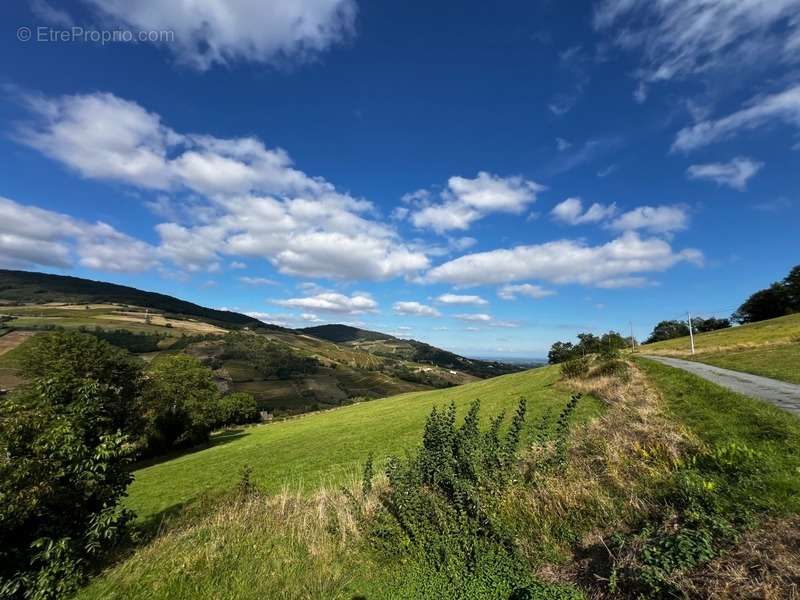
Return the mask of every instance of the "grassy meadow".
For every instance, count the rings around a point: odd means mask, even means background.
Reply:
[[[142,520],[151,520],[174,511],[206,494],[222,494],[235,486],[245,465],[251,466],[256,484],[271,493],[286,489],[310,491],[322,485],[336,485],[358,476],[362,465],[371,451],[379,462],[388,455],[399,454],[418,443],[426,417],[434,406],[444,407],[453,401],[461,416],[473,400],[481,398],[483,419],[487,420],[503,410],[510,415],[521,395],[528,399],[529,423],[548,410],[560,411],[569,399],[569,391],[555,384],[559,374],[558,367],[549,367],[477,382],[449,389],[405,394],[308,415],[285,421],[251,427],[215,435],[211,447],[136,471],[128,502]],[[585,419],[597,413],[601,406],[598,401],[588,400],[581,405],[579,415]]]
[[[461,416],[472,399],[482,398],[482,422],[503,409],[509,413],[520,394],[528,397],[528,425],[516,477],[500,499],[498,516],[509,529],[525,566],[538,582],[525,598],[561,600],[606,596],[610,584],[644,597],[730,597],[731,589],[751,597],[779,597],[797,574],[792,566],[800,557],[790,544],[774,545],[775,536],[794,536],[800,505],[800,420],[774,407],[725,390],[693,375],[639,358],[633,372],[559,381],[559,368],[549,367],[446,390],[403,395],[220,436],[215,447],[137,471],[129,503],[146,518],[186,502],[182,518],[167,523],[160,534],[110,567],[77,595],[80,600],[118,599],[305,598],[365,599],[443,597],[436,586],[438,576],[411,554],[380,552],[369,529],[379,513],[377,495],[362,497],[358,482],[360,468],[369,451],[380,457],[419,446],[423,422],[432,407],[455,401]],[[537,418],[549,408],[561,410],[571,390],[585,393],[569,430],[568,463],[553,472],[541,470],[542,460],[553,448],[536,441]],[[755,545],[736,545],[739,539],[758,540],[763,555],[758,577],[740,577],[739,565],[754,560]],[[235,491],[242,465],[250,463],[259,493],[243,495]],[[503,576],[498,577],[463,598],[502,598]]]
[[[691,354],[689,337],[678,338],[641,346],[638,353],[671,356],[700,362],[724,368],[746,372],[794,383],[800,383],[800,313],[717,331],[694,335],[696,355]]]

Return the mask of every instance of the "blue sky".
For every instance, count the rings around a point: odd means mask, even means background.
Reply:
[[[726,316],[752,291],[782,277],[799,259],[800,212],[800,0],[694,0],[488,3],[360,2],[353,0],[291,0],[178,3],[110,0],[3,2],[0,41],[0,266],[85,276],[165,292],[209,306],[227,307],[292,327],[342,321],[418,339],[466,354],[543,356],[551,343],[580,331],[633,330],[642,339],[657,321],[686,313]],[[101,41],[109,32],[145,41]]]

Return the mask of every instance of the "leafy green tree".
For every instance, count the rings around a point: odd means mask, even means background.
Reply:
[[[651,343],[680,337],[689,336],[689,330],[687,322],[676,320],[666,320],[658,323],[648,339],[644,343]]]
[[[97,414],[100,421],[96,426],[107,432],[122,431],[135,438],[143,431],[142,407],[139,392],[142,376],[142,362],[124,351],[87,333],[59,331],[36,336],[25,345],[20,361],[25,378],[34,381],[46,382],[55,389],[59,389],[59,394],[52,399],[65,404],[71,404],[83,392],[85,381],[95,381],[100,388],[98,400],[104,403]]]
[[[191,447],[208,441],[210,432],[219,421],[219,392],[214,380],[212,372],[191,355],[178,354],[162,356],[155,359],[148,370],[143,395],[148,422],[147,441],[149,453],[160,453],[175,448]]]
[[[563,342],[559,341],[552,344],[550,351],[548,353],[548,362],[551,364],[558,364],[569,360],[579,355],[576,347],[570,342]]]
[[[692,326],[695,332],[702,333],[723,329],[731,327],[731,321],[728,319],[710,318],[705,319],[701,318],[692,318]]]
[[[222,426],[240,424],[250,423],[258,421],[260,416],[256,402],[251,394],[240,392],[236,392],[222,397],[219,401],[219,420],[218,425]]]
[[[0,598],[47,600],[68,596],[85,580],[87,571],[108,549],[125,538],[130,530],[133,514],[119,506],[132,478],[128,467],[135,450],[125,433],[110,429],[116,400],[115,391],[108,381],[86,378],[76,381],[48,377],[46,371],[29,387],[0,402]]]
[[[793,267],[787,276],[782,280],[754,293],[742,304],[732,316],[732,320],[741,323],[750,323],[778,317],[793,313],[800,312],[800,265]]]

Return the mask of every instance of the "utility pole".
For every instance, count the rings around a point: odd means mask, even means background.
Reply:
[[[635,352],[636,343],[635,340],[633,330],[632,321],[629,321],[630,328],[630,332],[631,346],[633,352]]]
[[[691,345],[691,350],[693,356],[695,353],[695,349],[693,335],[693,330],[691,316],[689,312],[687,312],[688,321],[690,337]]]

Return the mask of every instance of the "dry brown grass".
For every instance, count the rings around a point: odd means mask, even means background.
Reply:
[[[684,592],[691,597],[699,597],[717,600],[739,599],[756,600],[800,600],[800,515],[788,518],[771,520],[760,527],[746,534],[732,551],[708,564],[705,568],[697,571],[684,581]]]
[[[653,491],[670,476],[676,462],[685,452],[698,443],[693,436],[666,415],[659,395],[634,365],[629,365],[629,378],[599,377],[567,380],[561,383],[571,390],[600,398],[608,405],[604,415],[572,432],[568,461],[562,472],[538,475],[541,460],[553,451],[551,447],[535,447],[523,458],[523,471],[530,484],[516,489],[510,497],[508,509],[524,524],[517,540],[525,556],[538,567],[538,575],[547,581],[580,583],[584,588],[600,590],[596,574],[607,572],[610,557],[603,540],[613,531],[624,530],[638,515],[647,514],[652,506]],[[541,549],[550,547],[550,557]]]

